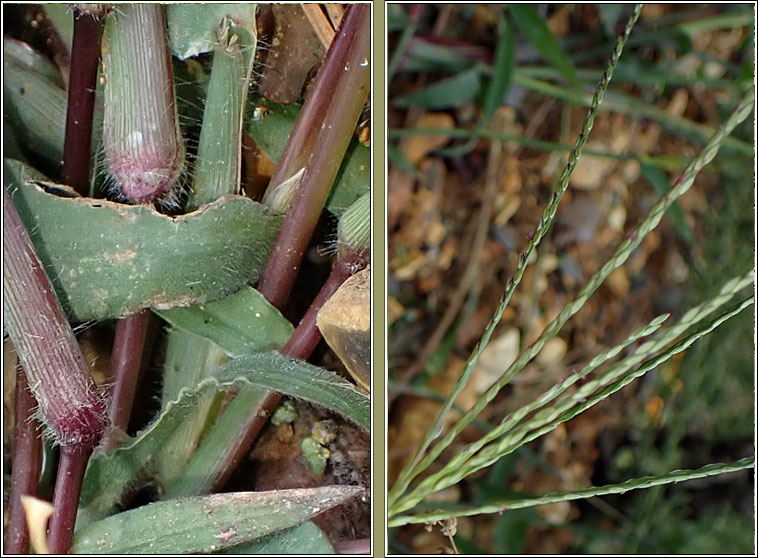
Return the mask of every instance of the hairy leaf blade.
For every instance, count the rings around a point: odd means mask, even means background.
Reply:
[[[222,299],[202,305],[166,310],[156,310],[157,314],[176,327],[190,332],[218,345],[230,356],[235,357],[253,353],[279,349],[287,342],[294,328],[275,307],[268,303],[260,293],[251,287],[245,287],[235,293]]]
[[[370,398],[338,375],[296,359],[275,353],[259,353],[230,360],[219,369],[217,376],[220,383],[232,383],[241,381],[298,398],[325,407],[342,415],[366,430],[370,430]]]
[[[6,165],[15,202],[48,274],[69,317],[81,321],[119,317],[145,307],[166,308],[216,300],[235,292],[259,276],[282,219],[259,204],[238,196],[226,197],[193,213],[173,218],[161,214],[146,206],[131,206],[86,198],[64,198],[47,192],[37,184],[25,180],[31,174],[22,163],[10,161]],[[50,188],[65,192],[67,188],[45,184]]]
[[[127,488],[136,482],[159,453],[163,452],[168,443],[185,422],[192,419],[198,403],[205,394],[212,393],[219,389],[218,383],[213,379],[207,379],[194,390],[184,390],[174,402],[168,404],[165,410],[154,423],[129,442],[111,451],[96,454],[90,459],[84,478],[76,527],[81,528],[114,512],[117,503]]]
[[[302,523],[317,514],[340,504],[362,492],[364,488],[351,486],[328,486],[319,488],[279,490],[264,492],[243,492],[218,494],[157,502],[115,515],[81,529],[76,535],[73,549],[75,553],[123,554],[128,553],[174,554],[208,553],[250,541]]]

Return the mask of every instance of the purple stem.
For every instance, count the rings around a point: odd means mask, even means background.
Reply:
[[[356,4],[348,7],[308,97],[293,128],[269,187],[276,187],[304,167],[304,175],[285,218],[257,289],[271,304],[281,308],[288,298],[305,250],[321,213],[344,154],[351,139],[370,86],[370,6]],[[320,335],[315,325],[315,316],[321,306],[350,274],[343,262],[338,261],[328,279],[282,351],[289,356],[306,359],[318,343]],[[257,409],[251,409],[250,417],[217,479],[213,488],[221,488],[247,452],[282,395],[270,391]]]
[[[72,45],[72,59],[70,75],[62,175],[62,181],[73,188],[83,196],[87,195],[89,174],[93,115],[94,110],[97,73],[100,50],[101,22],[92,16],[76,11],[74,21],[74,31]]]
[[[126,433],[128,428],[141,365],[141,357],[144,346],[149,318],[149,311],[143,310],[118,320],[114,340],[114,344],[111,359],[111,379],[113,383],[113,388],[109,411],[110,424]],[[115,448],[118,444],[116,436],[110,436],[106,441],[106,449]]]
[[[89,458],[92,452],[92,446],[61,446],[60,457],[56,481],[53,505],[55,510],[50,522],[48,544],[51,554],[65,554],[70,552],[71,548],[82,482]]]
[[[336,291],[343,282],[360,268],[346,260],[338,260],[326,281],[306,313],[300,321],[297,327],[288,341],[282,349],[282,354],[304,360],[308,359],[322,337],[316,325],[317,314],[323,305]]]
[[[87,445],[93,446],[98,443],[106,425],[105,406],[101,395],[89,373],[89,368],[21,219],[6,189],[3,189],[3,273],[4,321],[7,332],[14,345],[47,427],[61,446]]]
[[[303,255],[320,216],[343,157],[351,140],[370,87],[370,4],[355,4],[350,6],[322,64],[311,92],[296,122],[271,182],[274,187],[289,178],[303,167],[305,172],[285,218],[258,286],[259,290],[270,303],[281,309],[287,300],[301,263]]]
[[[8,328],[14,343],[20,343],[19,354],[25,370],[33,382],[46,421],[61,445],[61,454],[54,496],[54,513],[49,526],[49,546],[52,553],[66,553],[70,550],[83,476],[92,449],[99,440],[105,427],[104,405],[91,378],[84,358],[12,202],[4,190],[4,230],[6,243],[3,263],[13,267],[4,279],[13,308],[13,325]],[[101,26],[91,15],[77,14],[75,18],[62,175],[62,181],[86,196],[89,176],[92,127]],[[37,326],[29,326],[32,321],[38,322]]]
[[[11,483],[7,535],[3,550],[7,554],[27,554],[29,549],[28,529],[24,510],[21,504],[21,496],[27,495],[36,496],[41,467],[41,439],[37,433],[38,423],[32,416],[37,404],[29,388],[25,374],[20,364],[16,367],[15,424],[12,452],[13,463],[11,475]]]

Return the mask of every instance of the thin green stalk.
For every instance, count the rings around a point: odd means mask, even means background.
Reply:
[[[408,524],[431,523],[451,518],[495,513],[558,502],[568,501],[612,494],[623,494],[631,490],[646,488],[691,480],[734,472],[754,467],[755,462],[754,457],[747,457],[730,464],[710,464],[698,469],[672,471],[663,475],[643,477],[626,481],[622,483],[588,488],[583,490],[559,493],[549,493],[541,497],[505,500],[474,508],[460,508],[447,511],[437,511],[396,517],[388,520],[388,527],[397,527]]]
[[[673,326],[664,330],[636,349],[632,355],[615,364],[598,377],[587,382],[576,392],[566,396],[522,423],[519,421],[528,414],[521,410],[506,420],[456,457],[441,470],[426,478],[409,494],[397,502],[396,510],[402,511],[413,506],[428,495],[455,484],[465,477],[482,468],[489,466],[501,457],[526,443],[543,435],[587,408],[593,405],[646,372],[656,367],[675,354],[687,348],[698,339],[749,305],[751,301],[747,300],[718,318],[700,327],[690,335],[668,349],[662,350],[686,330],[719,308],[753,280],[751,273],[743,277],[728,281],[716,297],[690,310]],[[554,397],[564,392],[562,383],[540,397],[539,402],[549,394]],[[661,318],[656,318],[650,325],[637,332],[650,331],[655,323],[661,324]],[[650,355],[654,355],[629,375],[628,371],[645,360]],[[485,444],[498,438],[500,440],[481,449]],[[618,346],[613,352],[617,355],[622,347]],[[529,412],[535,410],[538,406],[530,405]],[[593,361],[601,359],[605,355],[599,355]],[[583,377],[581,373],[573,376]]]
[[[213,50],[213,61],[204,110],[195,170],[186,208],[188,213],[224,195],[237,193],[240,189],[242,148],[241,129],[247,98],[248,81],[252,72],[256,38],[245,29],[234,26],[225,18],[221,23]],[[180,329],[172,329],[168,335],[162,399],[164,406],[178,397],[180,390],[198,385],[203,379],[211,377],[227,357],[218,345]],[[161,478],[169,486],[186,475],[197,476],[192,471],[183,469],[190,463],[202,437],[218,417],[224,392],[220,390],[203,397],[199,403],[195,421],[187,421],[172,438],[158,463]],[[252,406],[258,402],[254,396],[248,403]],[[214,449],[213,457],[218,457],[218,452]],[[193,496],[201,492],[187,492]]]
[[[671,327],[665,329],[637,348],[634,353],[615,364],[602,374],[601,381],[608,383],[608,378],[617,378],[644,360],[648,355],[658,353],[693,325],[717,310],[748,285],[754,282],[752,271],[744,276],[735,278],[725,283],[718,295],[686,312],[678,322]],[[634,333],[620,345],[595,357],[586,367],[546,392],[536,402],[521,409],[455,458],[433,477],[441,478],[460,469],[468,458],[488,443],[502,436],[517,425],[529,413],[538,409],[561,394],[580,378],[584,378],[593,370],[609,359],[615,357],[625,347],[644,336],[650,335],[661,325],[668,315],[664,315],[654,319],[650,324]],[[554,419],[565,409],[559,403],[535,414],[526,424],[530,428],[541,425]],[[580,400],[590,396],[593,392],[596,384],[587,381],[577,393],[568,397],[572,401]]]
[[[633,68],[618,66],[615,79],[616,83],[632,83],[639,86],[643,85],[656,86],[702,86],[710,88],[732,88],[736,86],[734,80],[709,78],[705,76],[692,76],[678,75],[652,67],[646,69],[634,67]],[[540,79],[560,79],[561,75],[559,71],[554,68],[546,66],[521,66],[514,71],[527,78]],[[600,70],[592,70],[576,69],[576,78],[582,82],[593,82],[600,78]]]
[[[507,284],[504,296],[479,343],[473,352],[461,376],[454,386],[450,396],[439,412],[423,441],[408,464],[400,474],[388,497],[390,507],[407,488],[410,482],[435,459],[452,440],[451,436],[447,436],[442,442],[438,443],[434,450],[421,461],[423,454],[430,445],[442,432],[442,422],[453,403],[464,388],[489,340],[501,318],[513,293],[520,282],[533,251],[550,228],[560,201],[568,186],[570,178],[581,154],[602,100],[612,78],[614,69],[623,51],[624,46],[641,11],[641,5],[636,5],[634,12],[629,19],[624,33],[619,39],[613,52],[608,66],[596,90],[590,110],[585,119],[582,129],[554,191],[550,203],[544,211],[533,237],[521,255],[514,276]],[[466,424],[470,423],[475,414],[468,413],[461,421],[470,417]]]
[[[249,54],[243,54],[240,43],[255,45],[255,37],[249,38],[246,31],[238,28],[232,29],[230,22],[224,21],[213,51],[213,61],[200,134],[197,159],[192,185],[186,209],[192,211],[227,194],[237,193],[240,187],[242,150],[241,133],[244,110],[247,99],[248,81],[252,72],[250,63],[254,56]],[[245,39],[240,39],[240,33],[245,33]]]
[[[567,421],[630,383],[647,372],[654,369],[674,355],[685,350],[700,338],[709,333],[724,322],[755,302],[752,297],[743,301],[717,318],[697,328],[694,332],[662,352],[647,360],[632,372],[624,375],[608,374],[590,382],[577,394],[564,398],[550,414],[556,418],[524,437],[518,432],[485,449],[467,464],[474,469],[490,466],[504,455],[552,430],[559,424]],[[598,392],[588,397],[583,394],[599,388]],[[535,424],[525,425],[522,430],[526,431],[529,427],[533,428]]]
[[[553,386],[531,403],[524,406],[508,417],[499,425],[493,428],[478,440],[466,447],[466,449],[458,454],[438,472],[428,477],[414,489],[413,493],[424,493],[428,487],[433,486],[441,479],[457,471],[474,455],[489,442],[501,436],[520,422],[526,416],[550,403],[578,381],[584,378],[599,366],[618,355],[622,350],[643,337],[649,335],[658,330],[669,315],[665,314],[657,317],[648,324],[629,335],[622,343],[597,355],[584,367]]]
[[[556,335],[569,318],[581,309],[586,301],[610,274],[614,270],[621,266],[646,235],[657,226],[665,212],[675,200],[687,191],[702,168],[714,158],[725,138],[753,109],[754,92],[750,91],[740,103],[728,120],[717,131],[700,154],[690,164],[680,177],[673,182],[671,190],[659,200],[640,224],[617,248],[613,255],[603,266],[584,286],[574,301],[566,305],[559,315],[544,329],[539,339],[520,355],[497,382],[481,396],[472,409],[452,427],[450,431],[432,450],[413,472],[414,477],[429,465],[486,406],[509,381],[516,374],[533,358],[540,352],[546,342]]]
[[[687,32],[693,28],[707,29],[711,30],[721,28],[732,29],[736,27],[752,25],[753,18],[751,13],[724,14],[719,16],[709,15],[707,9],[699,12],[689,11],[669,14],[648,23],[657,28],[644,30],[632,38],[631,45],[649,45],[655,42],[664,41],[670,41],[679,33]],[[571,57],[575,64],[591,59],[603,53],[608,46],[607,44],[583,50]],[[703,15],[707,17],[698,17]],[[665,25],[670,27],[661,27]]]

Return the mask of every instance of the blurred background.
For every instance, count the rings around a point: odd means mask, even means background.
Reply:
[[[388,6],[389,152],[388,218],[389,486],[413,453],[489,321],[546,204],[578,134],[594,89],[634,6],[602,4],[568,5],[405,4]],[[754,83],[754,6],[747,4],[646,4],[625,50],[551,231],[543,240],[458,405],[466,409],[540,333],[638,223]],[[586,412],[503,459],[487,471],[437,495],[441,501],[479,504],[492,499],[570,490],[737,459],[754,453],[754,314],[752,309],[735,317],[686,351]],[[755,240],[754,116],[748,117],[656,228],[522,373],[515,377],[485,412],[484,422],[493,424],[660,313],[671,312],[677,319],[686,309],[714,295],[725,281],[752,268]],[[753,472],[743,472],[677,485],[458,520],[455,544],[461,553],[750,553],[754,543]],[[452,543],[436,529],[412,526],[389,531],[391,553],[450,552]],[[486,423],[468,428],[453,447],[478,439]]]

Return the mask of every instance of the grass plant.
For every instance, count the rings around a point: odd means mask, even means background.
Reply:
[[[202,553],[334,552],[335,545],[366,547],[365,536],[353,541],[332,527],[328,535],[310,519],[366,493],[359,480],[347,486],[331,468],[307,485],[285,490],[250,490],[252,484],[230,491],[225,482],[257,441],[273,407],[280,393],[344,421],[340,436],[364,436],[369,429],[369,395],[336,373],[306,361],[320,340],[314,313],[344,279],[364,265],[370,257],[365,240],[354,250],[338,250],[333,273],[297,329],[289,322],[301,313],[286,287],[276,298],[289,320],[255,287],[272,253],[304,254],[319,218],[330,224],[336,237],[340,214],[369,192],[368,166],[350,176],[350,187],[340,187],[339,168],[357,151],[354,133],[367,98],[370,66],[369,6],[354,6],[346,9],[304,108],[269,103],[271,112],[294,116],[263,123],[253,102],[258,66],[257,4],[120,5],[93,18],[93,6],[80,5],[73,13],[50,8],[58,40],[47,42],[66,52],[40,52],[19,41],[6,38],[7,65],[18,79],[3,85],[13,97],[3,126],[18,139],[13,160],[6,158],[4,201],[4,296],[11,309],[4,320],[39,408],[38,417],[61,450],[47,544],[55,553]],[[301,160],[307,171],[291,205],[309,218],[293,218],[285,206],[276,211],[243,195],[243,140],[265,143],[260,127],[279,138],[290,138],[285,159]],[[29,393],[19,380],[13,468],[14,496],[34,494],[40,455],[38,440],[28,431]],[[28,549],[23,512],[14,504],[13,533],[6,552]],[[269,271],[269,281],[277,287],[296,278],[299,262],[289,259],[286,271]],[[116,322],[115,342],[90,346],[70,328],[107,337]],[[175,77],[196,76],[181,90],[196,97],[180,97]],[[111,359],[104,379],[90,362]],[[356,226],[365,231],[370,215],[364,210]],[[98,50],[100,17],[104,25],[102,50]],[[94,86],[97,69],[103,77],[104,89]],[[327,204],[331,194],[340,200],[339,210]],[[63,173],[47,162],[64,159]],[[45,551],[44,541],[36,540],[35,552]],[[328,109],[336,95],[341,110]],[[186,258],[187,265],[171,263],[172,258]],[[67,358],[49,360],[50,350]],[[302,124],[291,127],[298,112]],[[317,198],[307,194],[315,183]],[[164,392],[156,405],[155,389]]]
[[[549,30],[532,6],[505,8],[506,16],[551,66],[527,70],[512,61],[522,51],[512,47],[511,61],[501,59],[502,33],[515,33],[505,25],[498,25],[501,35],[490,73],[473,46],[467,52],[459,43],[446,48],[444,39],[412,36],[420,27],[400,10],[389,17],[400,33],[393,56],[399,73],[458,72],[442,81],[389,97],[394,106],[441,111],[476,101],[462,92],[464,79],[485,89],[496,87],[497,72],[510,72],[510,79],[499,77],[515,86],[589,108],[573,148],[495,130],[482,121],[470,128],[408,127],[390,128],[390,140],[435,136],[470,140],[458,147],[437,149],[435,155],[454,158],[469,152],[480,138],[536,149],[569,151],[568,158],[539,220],[519,256],[493,316],[424,435],[391,486],[388,498],[388,522],[391,542],[396,532],[392,528],[413,524],[439,525],[454,547],[455,521],[469,515],[500,514],[503,526],[523,508],[674,483],[755,467],[752,454],[732,463],[715,463],[613,483],[566,492],[504,497],[483,497],[486,503],[445,502],[443,494],[457,486],[477,486],[482,475],[528,450],[528,443],[547,434],[698,343],[718,327],[754,304],[754,298],[745,291],[755,283],[754,270],[742,266],[733,278],[720,282],[719,288],[691,306],[673,325],[667,313],[655,318],[614,347],[598,351],[587,365],[559,379],[531,400],[493,422],[490,409],[506,388],[582,308],[612,273],[625,263],[650,233],[692,185],[699,173],[723,150],[728,156],[753,157],[750,138],[729,137],[752,113],[755,103],[753,87],[744,82],[729,82],[739,100],[716,129],[673,116],[609,88],[616,69],[628,80],[635,81],[628,72],[631,62],[622,66],[624,48],[635,44],[633,28],[643,8],[637,4],[628,19],[593,94],[589,94],[585,84],[600,73],[575,68],[582,56],[573,57]],[[552,227],[561,202],[599,110],[652,119],[671,132],[705,146],[685,166],[678,162],[680,172],[607,260],[503,371],[495,382],[463,410],[452,412],[465,390],[470,391],[473,374],[527,268],[535,261],[535,251]],[[424,397],[422,377],[414,384],[393,386]],[[389,151],[399,169],[412,168],[399,149]],[[594,150],[593,155],[621,159],[627,156]],[[477,422],[482,431],[472,440],[469,426]],[[563,83],[538,82],[533,76],[538,74]],[[646,68],[661,83],[668,83],[664,76]],[[679,213],[679,231],[688,232]],[[674,161],[659,159],[655,164],[666,166]],[[463,443],[464,431],[470,432]]]

